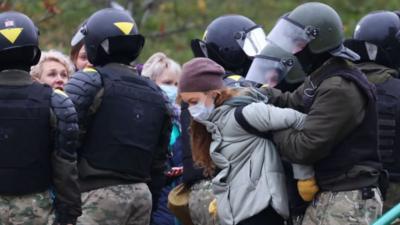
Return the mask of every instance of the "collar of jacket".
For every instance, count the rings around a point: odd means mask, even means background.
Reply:
[[[0,85],[8,85],[10,86],[15,85],[19,86],[32,84],[34,82],[33,81],[29,73],[25,71],[21,70],[4,70],[0,72]]]
[[[136,73],[137,73],[137,72],[136,68],[130,65],[128,65],[120,63],[116,63],[112,62],[112,63],[105,64],[104,66],[107,66],[111,68],[119,68],[119,69],[121,68],[133,71]]]
[[[399,75],[397,71],[388,67],[371,62],[367,62],[363,63],[357,64],[357,66],[367,77],[370,82],[376,84],[382,83],[391,78],[398,78]]]

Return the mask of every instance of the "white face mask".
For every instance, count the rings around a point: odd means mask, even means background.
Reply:
[[[210,107],[206,107],[204,103],[205,102],[199,102],[198,104],[191,106],[188,109],[190,113],[194,120],[198,121],[196,122],[201,122],[207,120],[214,109],[214,104]]]

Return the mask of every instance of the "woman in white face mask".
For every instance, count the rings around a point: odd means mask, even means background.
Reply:
[[[296,129],[301,129],[305,115],[291,109],[278,108],[266,103],[269,99],[255,89],[241,88],[232,89],[224,88],[222,78],[225,70],[213,61],[206,58],[196,58],[183,65],[183,73],[178,88],[179,99],[189,104],[189,110],[194,120],[191,127],[192,151],[195,162],[209,174],[213,174],[212,187],[216,200],[218,218],[221,225],[248,225],[271,224],[275,225],[284,224],[284,220],[288,218],[289,214],[287,194],[284,173],[279,155],[274,145],[267,134],[271,131],[292,127]],[[303,180],[314,177],[312,167],[295,167],[295,178]]]

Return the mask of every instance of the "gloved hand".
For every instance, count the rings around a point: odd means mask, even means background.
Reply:
[[[302,199],[307,202],[312,201],[315,195],[319,190],[319,188],[316,183],[316,181],[314,177],[312,177],[312,178],[304,180],[299,180],[297,181],[297,185],[298,191]]]
[[[215,198],[214,200],[213,200],[210,202],[208,210],[210,214],[213,218],[216,218],[217,214],[217,203]]]

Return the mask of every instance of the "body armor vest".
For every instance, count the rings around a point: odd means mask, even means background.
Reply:
[[[153,154],[160,146],[163,126],[166,119],[167,111],[162,94],[153,82],[145,78],[138,76],[134,71],[122,66],[112,67],[106,65],[105,67],[96,68],[102,77],[104,88],[104,94],[102,98],[101,104],[89,125],[83,148],[80,153],[95,168],[115,171],[121,173],[131,174],[140,178],[149,178]]]
[[[378,98],[377,101],[378,112],[379,140],[379,145],[378,147],[384,168],[388,170],[390,179],[394,181],[400,182],[400,111],[400,80],[392,78],[384,82],[376,85]]]
[[[1,154],[0,161],[0,195],[18,195],[41,192],[49,188],[50,184],[51,171],[50,162],[51,155],[50,133],[50,105],[52,88],[34,82],[33,84],[25,86],[0,86],[0,150]]]

